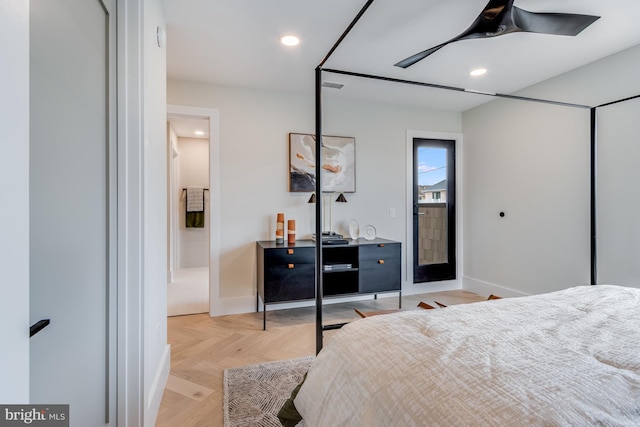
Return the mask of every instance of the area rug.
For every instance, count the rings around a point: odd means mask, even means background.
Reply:
[[[276,415],[281,407],[290,396],[292,391],[302,380],[315,356],[310,356],[302,358],[265,363],[224,370],[224,427],[282,427]],[[297,427],[305,426],[303,420]]]

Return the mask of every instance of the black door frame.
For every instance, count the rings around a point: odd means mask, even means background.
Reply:
[[[413,179],[412,185],[413,225],[412,241],[413,253],[413,283],[418,283],[448,280],[455,280],[457,276],[456,243],[457,243],[456,228],[456,139],[429,138],[425,137],[412,137],[413,162],[412,160],[413,169],[412,173]],[[417,237],[418,227],[418,197],[419,182],[418,177],[418,149],[421,145],[438,148],[443,148],[447,150],[447,232],[448,236],[447,257],[447,263],[423,265],[418,265],[418,241]]]

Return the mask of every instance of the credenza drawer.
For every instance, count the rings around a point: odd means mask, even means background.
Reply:
[[[361,266],[362,266],[363,261],[385,259],[399,259],[401,255],[400,243],[389,243],[387,244],[379,244],[361,245],[359,248],[359,258]]]
[[[400,258],[390,258],[382,259],[375,260],[368,260],[360,263],[359,274],[359,293],[365,293],[384,292],[389,291],[400,290],[401,286],[401,273]]]
[[[297,300],[311,299],[315,298],[315,264],[302,264],[288,263],[290,264],[272,265],[265,269],[264,274],[264,303],[282,302],[286,301]]]
[[[315,264],[315,248],[309,247],[305,247],[303,248],[280,248],[267,250],[264,254],[265,264],[268,265],[285,265],[293,263],[294,264]]]

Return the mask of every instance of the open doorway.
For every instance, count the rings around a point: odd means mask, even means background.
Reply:
[[[208,117],[191,116],[169,112],[167,116],[167,166],[168,170],[167,197],[168,220],[167,229],[168,236],[167,259],[168,270],[167,305],[167,316],[174,316],[210,312],[209,298],[211,214],[210,179],[210,137],[209,133],[210,125]]]

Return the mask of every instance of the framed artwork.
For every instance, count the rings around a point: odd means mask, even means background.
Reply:
[[[351,137],[329,136],[323,136],[322,149],[322,164],[321,171],[323,192],[355,192],[355,138]],[[289,165],[290,171],[289,192],[314,192],[316,183],[315,152],[316,145],[315,135],[309,134],[289,133]]]

